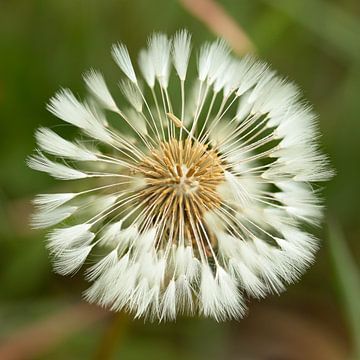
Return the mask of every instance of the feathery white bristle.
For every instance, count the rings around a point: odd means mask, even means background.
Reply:
[[[99,261],[90,267],[86,270],[86,279],[89,281],[93,281],[98,278],[102,275],[109,269],[115,265],[118,260],[118,254],[117,249],[113,249],[109,254],[104,257]]]
[[[94,70],[91,70],[84,74],[84,79],[87,86],[90,91],[100,102],[105,108],[118,113],[119,110],[107,86],[102,74],[98,71]]]
[[[255,237],[251,246],[251,250],[253,254],[256,266],[256,269],[264,282],[269,291],[278,294],[285,291],[284,276],[291,277],[291,269],[289,268],[284,269],[284,265],[283,261],[284,257],[280,250],[275,249],[272,245],[267,244],[266,242]],[[246,245],[249,247],[251,245]]]
[[[230,276],[223,268],[217,268],[215,278],[210,268],[207,264],[203,264],[201,272],[201,282],[200,291],[202,312],[206,316],[212,316],[218,321],[241,316],[244,312],[243,306],[240,297],[235,281]]]
[[[219,297],[224,314],[223,316],[226,318],[238,318],[244,315],[244,308],[241,300],[237,282],[232,278],[225,269],[221,267],[217,267],[216,272],[216,277]]]
[[[183,121],[185,126],[189,126],[191,123],[191,121],[195,116],[197,109],[198,104],[197,103],[198,96],[199,90],[199,86],[200,86],[198,81],[193,82],[193,83],[186,96],[185,105],[185,118]]]
[[[212,226],[212,228],[215,234],[217,234],[226,231],[227,227],[227,226],[217,212],[213,211],[210,211],[206,213],[204,217],[204,220],[208,226]]]
[[[209,130],[209,138],[212,143],[214,147],[218,147],[221,149],[223,144],[226,143],[227,139],[231,136],[236,129],[236,125],[235,123],[229,124],[229,119],[225,118],[223,118],[223,119],[210,129]]]
[[[265,179],[269,179],[278,181],[292,176],[295,181],[308,181],[312,182],[325,181],[332,177],[335,173],[331,170],[329,170],[329,163],[327,157],[319,152],[313,145],[310,144],[293,147],[286,149],[279,150],[273,155],[279,158],[274,162],[272,167],[265,171],[261,176]]]
[[[142,49],[139,54],[138,61],[139,67],[144,78],[147,84],[150,88],[153,88],[155,84],[155,70],[149,54],[147,50],[143,49]]]
[[[122,229],[117,239],[115,239],[120,246],[123,244],[125,244],[129,243],[137,238],[139,235],[138,227],[136,223],[135,223],[126,228]]]
[[[219,290],[214,277],[210,268],[207,264],[202,264],[201,269],[200,297],[200,301],[201,309],[202,313],[206,316],[210,316],[218,320],[223,316],[223,312],[221,308],[221,303],[220,305],[218,290]]]
[[[217,231],[216,234],[218,241],[218,248],[219,254],[224,260],[225,261],[233,256],[235,256],[239,253],[240,245],[241,240],[233,236],[222,231]]]
[[[133,224],[126,228],[122,228],[122,220],[118,221],[118,222],[107,225],[102,234],[99,241],[103,245],[117,246],[119,253],[122,253],[132,241],[134,241],[139,235],[137,225]]]
[[[253,103],[252,112],[260,114],[268,114],[269,119],[276,118],[285,113],[287,109],[291,108],[292,104],[294,104],[298,96],[298,90],[293,84],[289,83],[282,79],[274,76],[273,72],[268,72],[268,80],[265,78],[264,82],[259,82],[251,93],[249,98],[249,102]]]
[[[288,241],[298,243],[312,251],[315,252],[317,251],[319,247],[319,243],[317,239],[312,235],[307,233],[302,230],[295,227],[288,226],[281,228],[281,231],[283,235]]]
[[[314,254],[307,249],[293,242],[287,241],[289,240],[277,238],[276,240],[278,244],[284,253],[287,258],[289,259],[289,263],[300,272],[302,272],[312,263],[314,258]]]
[[[233,201],[237,202],[240,207],[246,207],[249,203],[251,201],[248,193],[245,186],[242,183],[241,178],[240,178],[228,171],[224,171],[224,175],[226,182],[226,186],[224,183],[224,187],[227,186],[229,190],[229,196],[231,196]]]
[[[208,70],[206,75],[207,77],[207,82],[209,85],[213,84],[218,77],[222,75],[224,70],[229,66],[229,62],[230,60],[228,56],[230,51],[230,50],[227,44],[224,40],[218,40],[220,41],[213,42],[210,46],[209,54],[208,55],[209,59],[207,61],[209,64]]]
[[[121,278],[128,267],[129,262],[129,258],[128,254],[126,254],[110,267],[106,268],[99,278],[95,280],[92,286],[84,292],[85,299],[91,303],[96,302],[103,306],[110,305],[114,301],[118,291],[118,282]]]
[[[266,77],[267,70],[267,66],[263,63],[256,60],[250,56],[247,56],[240,60],[239,65],[239,76],[238,80],[239,84],[236,93],[237,96],[240,96],[250,89],[252,89],[264,75]],[[252,98],[248,99],[251,103]]]
[[[142,255],[147,253],[148,252],[154,247],[154,243],[156,239],[157,228],[153,227],[140,234],[139,235],[139,236],[134,243],[134,257],[137,258],[141,258]]]
[[[133,302],[132,293],[133,295],[136,287],[136,281],[138,277],[139,263],[135,263],[128,266],[126,270],[125,269],[117,280],[116,278],[115,287],[113,283],[109,283],[110,286],[114,286],[113,295],[109,298],[105,300],[108,304],[113,298],[114,300],[110,309],[118,311],[124,308],[124,306],[131,306],[131,302]],[[139,300],[145,301],[148,299],[144,298]]]
[[[322,213],[323,207],[319,203],[318,199],[313,192],[310,186],[300,183],[294,183],[287,181],[288,182],[282,181],[284,182],[277,182],[276,184],[281,190],[281,192],[274,193],[274,197],[278,200],[285,205],[285,210],[291,215],[299,218],[305,221],[312,223],[316,225],[322,217]]]
[[[64,250],[61,254],[56,255],[53,266],[54,267],[54,271],[62,275],[67,275],[76,273],[81,267],[88,256],[93,247],[92,245],[69,249]]]
[[[110,246],[118,248],[118,254],[123,254],[128,247],[137,237],[139,235],[137,227],[135,224],[131,225],[127,228],[123,228],[123,221],[122,220],[106,225],[104,229],[101,234],[99,241],[101,245],[106,246]]]
[[[87,174],[78,170],[71,168],[68,166],[60,163],[54,162],[45,157],[40,151],[37,155],[34,155],[28,159],[27,163],[29,167],[35,170],[47,173],[55,178],[62,180],[67,180],[82,179],[88,177]]]
[[[32,227],[35,229],[45,228],[50,227],[59,223],[70,217],[79,208],[75,206],[64,206],[50,211],[39,211],[32,216],[31,223]]]
[[[98,159],[96,155],[92,151],[88,150],[83,147],[64,139],[60,136],[51,130],[47,128],[38,128],[35,134],[35,137],[40,148],[44,151],[52,155],[60,157],[68,158],[73,160],[86,161],[94,161]]]
[[[87,208],[87,212],[90,214],[95,214],[93,215],[101,214],[107,210],[115,206],[118,197],[115,193],[115,195],[109,194],[111,195],[104,195],[96,196],[92,197],[90,202],[88,203]]]
[[[51,211],[55,209],[69,201],[74,198],[77,194],[75,193],[60,193],[56,194],[41,194],[37,195],[33,201],[34,205],[42,211]]]
[[[173,39],[173,50],[172,48],[173,60],[174,66],[181,81],[185,81],[187,72],[191,49],[191,35],[185,30],[181,30],[176,33]]]
[[[174,259],[175,273],[179,278],[183,275],[189,280],[191,281],[197,277],[199,268],[198,260],[194,256],[192,247],[190,246],[182,247],[184,246],[178,246],[175,250]]]
[[[139,112],[132,108],[131,108],[124,110],[124,114],[125,114],[130,124],[140,133],[147,136],[148,132],[147,125],[145,120],[144,119],[144,118]]]
[[[174,320],[176,317],[176,302],[177,304],[176,295],[176,284],[174,280],[175,279],[171,279],[163,295],[161,306],[162,310],[160,319],[169,320]]]
[[[252,270],[244,263],[242,258],[234,256],[229,259],[229,270],[233,277],[236,276],[239,278],[239,283],[240,287],[244,289],[248,294],[256,298],[261,298],[265,296],[266,292],[266,288],[264,284],[256,274],[254,270]]]
[[[119,220],[119,221],[113,223],[107,224],[101,234],[100,241],[103,245],[114,245],[122,229],[123,220]]]
[[[51,99],[47,107],[49,111],[59,118],[82,129],[88,135],[106,143],[111,143],[112,139],[110,135],[100,119],[96,118],[96,114],[92,111],[88,105],[80,102],[69,89],[62,89]]]
[[[141,276],[146,278],[150,286],[154,286],[155,285],[163,282],[165,274],[166,266],[166,262],[164,258],[157,259],[153,251],[142,253],[139,259],[140,264],[139,273]]]
[[[281,89],[284,82],[275,75],[277,75],[275,71],[270,69],[266,69],[262,74],[262,76],[256,82],[255,86],[251,89],[249,98],[249,102],[253,104],[257,101],[259,101],[259,105],[261,105],[261,101],[264,100],[269,99],[269,91],[271,91],[273,85],[277,91],[278,90]],[[266,108],[264,111],[258,111],[262,114],[267,112]],[[270,98],[271,100],[271,95]]]
[[[206,78],[209,72],[210,67],[211,63],[210,52],[211,54],[211,44],[209,43],[205,43],[200,49],[197,66],[198,68],[198,77],[201,82],[205,81]]]
[[[122,80],[119,84],[120,89],[124,96],[137,112],[142,112],[143,100],[140,92],[137,86],[136,86],[131,82],[127,80]]]
[[[282,118],[278,116],[278,120],[276,123],[274,118],[268,120],[268,125],[269,127],[277,126],[274,132],[274,136],[278,139],[283,139],[280,143],[280,148],[285,148],[298,145],[305,142],[313,142],[317,139],[318,135],[317,136],[318,131],[315,123],[316,119],[316,116],[309,107],[292,106],[287,110]]]
[[[142,278],[133,290],[130,302],[127,306],[130,311],[134,312],[136,318],[140,317],[146,312],[149,305],[152,300],[151,288],[146,278]]]
[[[95,236],[95,234],[89,231],[91,227],[91,224],[78,224],[73,226],[55,229],[50,232],[47,237],[48,247],[52,253],[58,254],[62,252],[75,246],[78,247],[82,247],[87,245],[91,243]]]
[[[119,44],[114,44],[112,47],[112,55],[115,61],[120,68],[127,77],[135,84],[137,84],[137,80],[136,76],[130,57],[129,53],[126,46],[121,43],[117,43]]]
[[[170,71],[170,59],[171,43],[168,38],[165,34],[157,33],[153,33],[150,37],[148,41],[148,53],[150,58],[157,78],[160,84],[163,88],[167,88],[169,79]]]
[[[101,105],[101,102],[95,98],[90,96],[86,99],[88,107],[94,116],[105,128],[109,128],[109,123],[106,117],[105,111],[103,110],[107,108],[103,105]],[[111,110],[114,111],[116,110]]]
[[[188,279],[185,275],[181,275],[181,276],[177,278],[175,286],[176,286],[176,296],[178,307],[178,312],[182,314],[187,313],[192,314],[194,310],[193,289],[192,290],[191,280]]]
[[[237,109],[236,114],[236,120],[239,122],[244,121],[247,117],[251,115],[253,105],[249,100],[250,94],[248,91],[241,96],[239,100]]]
[[[241,74],[241,69],[239,60],[234,58],[228,57],[227,66],[221,67],[219,76],[217,76],[214,82],[213,87],[214,92],[217,93],[223,89],[224,93],[224,97],[228,97],[232,92],[236,90],[239,85],[239,78]]]

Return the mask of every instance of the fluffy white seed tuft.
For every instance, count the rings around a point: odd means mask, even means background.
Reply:
[[[119,110],[107,86],[102,74],[98,71],[94,70],[91,70],[84,74],[84,79],[87,86],[91,93],[100,101],[101,105],[107,109],[112,110],[110,111],[118,112]]]
[[[35,170],[47,173],[55,178],[62,180],[67,180],[82,179],[88,177],[86,173],[72,168],[66,165],[52,161],[47,158],[40,152],[36,155],[34,155],[28,159],[27,163],[29,167]]]
[[[44,151],[52,155],[60,157],[68,158],[73,160],[86,161],[93,161],[98,160],[96,154],[89,150],[79,145],[64,139],[60,136],[51,130],[47,128],[40,128],[35,132],[35,137],[40,148]]]
[[[170,70],[170,62],[171,42],[165,34],[155,33],[149,38],[148,43],[148,51],[155,73],[160,85],[164,88],[167,88],[169,80]]]
[[[91,243],[95,236],[95,234],[90,231],[91,224],[79,224],[68,227],[56,229],[53,230],[49,233],[47,238],[48,242],[48,247],[52,253],[59,254],[74,247],[82,247],[86,246]]]
[[[46,228],[57,224],[63,221],[73,215],[78,208],[79,207],[73,206],[64,206],[50,211],[39,211],[33,215],[31,220],[31,224],[34,229]]]
[[[50,102],[47,107],[49,111],[59,118],[82,129],[89,136],[104,142],[107,143],[112,143],[112,137],[104,126],[103,122],[96,116],[99,115],[92,110],[89,105],[81,103],[73,94],[69,89],[61,89],[54,97],[50,99]]]
[[[54,271],[62,275],[67,275],[76,273],[81,267],[91,251],[94,246],[91,245],[81,247],[69,249],[64,250],[63,252],[55,256],[54,265]]]
[[[144,49],[142,49],[139,54],[138,63],[139,63],[139,67],[144,78],[148,86],[152,89],[154,88],[155,82],[155,70],[151,59],[148,51]]]
[[[135,73],[130,57],[129,53],[126,47],[126,46],[121,43],[119,43],[112,46],[112,55],[115,61],[120,68],[129,79],[135,84],[137,83],[137,79]]]
[[[86,270],[86,279],[89,281],[93,281],[101,276],[105,273],[117,263],[118,259],[118,252],[117,248],[113,250],[99,261],[95,264],[90,267]]]
[[[122,80],[119,84],[120,89],[124,96],[137,112],[141,113],[142,111],[143,101],[139,88],[132,83],[132,82],[126,80]]]
[[[185,30],[181,30],[175,34],[173,41],[173,47],[172,51],[173,59],[174,66],[179,77],[181,81],[185,81],[189,61],[191,49],[191,35]]]
[[[162,300],[161,306],[162,310],[161,315],[161,319],[168,320],[174,320],[176,317],[176,307],[177,303],[176,298],[176,284],[173,278],[169,283],[164,293]]]
[[[57,194],[41,194],[37,195],[33,201],[33,203],[39,210],[44,211],[51,211],[55,209],[69,201],[74,198],[77,194],[75,193],[59,193]]]

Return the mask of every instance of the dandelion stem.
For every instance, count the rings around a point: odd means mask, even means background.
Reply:
[[[119,345],[121,344],[125,334],[127,326],[128,318],[124,313],[120,312],[114,314],[108,325],[100,342],[94,358],[96,360],[103,360],[112,359],[115,353],[119,349]]]

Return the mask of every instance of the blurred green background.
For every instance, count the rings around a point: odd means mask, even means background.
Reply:
[[[0,359],[7,359],[198,359],[324,360],[357,358],[355,354],[360,342],[359,278],[357,264],[360,258],[360,225],[359,212],[360,188],[360,2],[356,0],[225,0],[217,1],[245,30],[255,45],[259,56],[270,63],[281,73],[299,84],[319,115],[322,147],[330,156],[337,175],[324,189],[327,211],[324,231],[317,231],[323,242],[316,262],[299,283],[291,286],[281,297],[271,296],[260,302],[252,301],[248,317],[242,321],[220,324],[202,319],[181,319],[169,324],[152,324],[132,320],[123,315],[117,318],[99,309],[80,303],[81,293],[86,287],[81,275],[63,278],[52,273],[44,242],[44,233],[31,231],[28,226],[28,218],[31,211],[30,201],[35,193],[52,191],[57,183],[44,174],[36,173],[25,166],[25,159],[35,147],[33,132],[39,126],[53,126],[60,123],[44,109],[46,102],[60,86],[69,87],[81,95],[85,94],[80,74],[91,67],[102,69],[107,78],[118,78],[121,74],[109,55],[111,44],[119,40],[125,42],[134,56],[144,44],[150,32],[158,30],[172,34],[180,28],[186,28],[192,33],[195,46],[215,36],[202,22],[190,15],[177,0],[0,0],[0,286]]]

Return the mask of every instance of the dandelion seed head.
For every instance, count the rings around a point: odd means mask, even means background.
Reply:
[[[263,298],[270,293],[281,293],[312,264],[319,240],[304,230],[303,224],[320,226],[323,210],[317,183],[328,180],[333,174],[326,156],[320,151],[317,141],[319,136],[314,111],[302,100],[298,87],[281,77],[266,64],[248,56],[239,59],[233,56],[223,40],[207,43],[197,51],[191,47],[191,35],[183,29],[172,38],[158,32],[149,37],[147,48],[141,50],[138,60],[141,77],[137,73],[126,47],[120,43],[112,47],[112,55],[125,77],[116,82],[120,88],[117,94],[111,94],[101,72],[91,70],[85,74],[84,80],[93,98],[83,101],[68,90],[60,90],[49,102],[48,109],[60,119],[78,128],[81,136],[68,140],[46,127],[36,131],[38,150],[28,161],[29,167],[70,183],[76,182],[77,192],[38,195],[34,201],[36,211],[32,218],[33,228],[52,228],[47,237],[47,246],[54,260],[54,270],[63,275],[75,274],[84,264],[90,264],[84,275],[92,284],[84,293],[85,299],[115,311],[129,311],[135,316],[159,321],[174,320],[180,314],[209,316],[218,321],[245,316],[247,297]],[[197,75],[192,79],[190,68],[197,69]],[[190,55],[197,52],[197,63]]]

